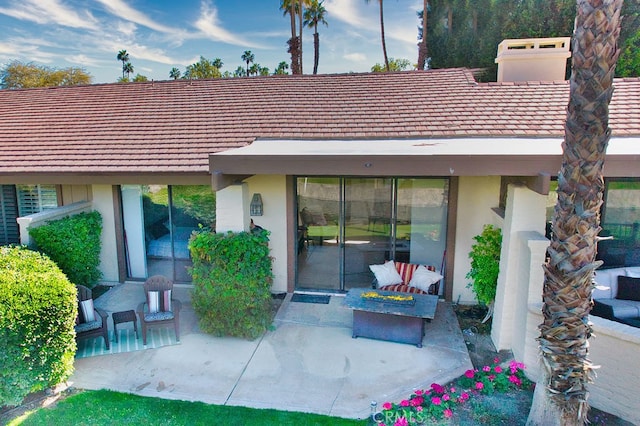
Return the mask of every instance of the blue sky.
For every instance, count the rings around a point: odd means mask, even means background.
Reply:
[[[121,62],[116,60],[117,51],[124,49],[129,52],[134,71],[155,80],[167,80],[172,66],[184,71],[185,66],[198,61],[201,55],[209,59],[221,58],[224,64],[222,71],[233,71],[244,62],[239,58],[245,50],[252,50],[256,62],[272,70],[281,61],[291,62],[286,50],[286,42],[290,35],[289,19],[278,9],[281,0],[0,0],[0,65],[16,60],[61,68],[76,66],[83,68],[94,77],[94,83],[115,82],[121,75]],[[363,0],[324,0],[329,27],[320,27],[320,52],[319,73],[368,72],[373,64],[383,62],[379,28],[378,2],[373,0],[368,4]],[[417,11],[421,9],[422,0],[386,0],[384,11],[388,53],[390,57],[410,59],[413,64],[417,61]],[[304,73],[311,73],[313,66],[313,30],[305,30],[303,40]]]

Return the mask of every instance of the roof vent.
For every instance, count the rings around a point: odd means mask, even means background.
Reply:
[[[569,49],[571,37],[556,37],[554,38],[520,39],[508,39],[501,42],[498,46],[497,56],[494,62],[498,64],[497,82],[528,81],[544,81],[565,80],[567,59],[571,56]]]

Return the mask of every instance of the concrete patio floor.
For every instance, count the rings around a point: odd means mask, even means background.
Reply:
[[[190,300],[190,287],[175,286],[174,295],[184,303],[180,319],[181,342],[177,345],[132,352],[76,359],[74,373],[68,382],[73,387],[87,389],[108,389],[146,396],[228,405],[310,412],[349,418],[364,418],[369,415],[371,402],[398,401],[407,397],[413,389],[429,387],[434,382],[444,384],[473,367],[455,315],[449,303],[439,302],[435,319],[427,325],[422,347],[363,338],[353,339],[351,335],[352,311],[342,306],[343,296],[332,296],[329,305],[291,302],[291,294],[287,295],[276,316],[273,329],[254,341],[225,337],[215,337],[200,333]],[[110,312],[133,309],[144,299],[142,285],[137,283],[117,285],[95,301],[96,305]],[[131,322],[118,327],[132,327]]]

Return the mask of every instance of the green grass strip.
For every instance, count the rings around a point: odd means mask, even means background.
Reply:
[[[321,415],[265,409],[257,409],[244,407],[211,405],[199,402],[192,402],[146,397],[104,390],[97,391],[85,391],[66,397],[50,408],[42,408],[27,413],[9,422],[9,426],[52,425],[117,425],[148,424],[157,426],[172,425],[269,425],[278,426],[293,425],[297,426],[314,425],[341,426],[363,426],[367,421],[340,418]]]

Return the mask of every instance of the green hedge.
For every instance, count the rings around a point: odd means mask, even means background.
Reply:
[[[498,278],[502,239],[502,233],[500,228],[496,228],[488,224],[484,226],[482,233],[472,238],[477,242],[472,245],[472,249],[469,255],[471,262],[471,269],[465,277],[473,281],[466,287],[471,287],[475,293],[478,300],[481,304],[488,305],[492,303],[495,298]]]
[[[199,319],[200,327],[203,331],[216,335],[224,335],[255,339],[269,327],[271,319],[271,308],[272,260],[269,255],[268,232],[263,231],[256,234],[243,232],[237,233],[218,234],[208,231],[203,231],[192,237],[189,246],[193,261],[191,272],[194,287],[192,301],[194,309]]]
[[[30,235],[36,243],[37,249],[45,254],[55,261],[72,283],[93,287],[101,277],[101,273],[99,269],[101,244],[102,219],[99,212],[95,211],[88,213],[84,213],[49,222],[45,225],[29,230]]]
[[[66,380],[73,372],[73,360],[76,349],[74,325],[77,312],[76,289],[53,261],[41,254],[22,247],[0,247],[0,405],[18,405],[27,394],[53,386]]]

